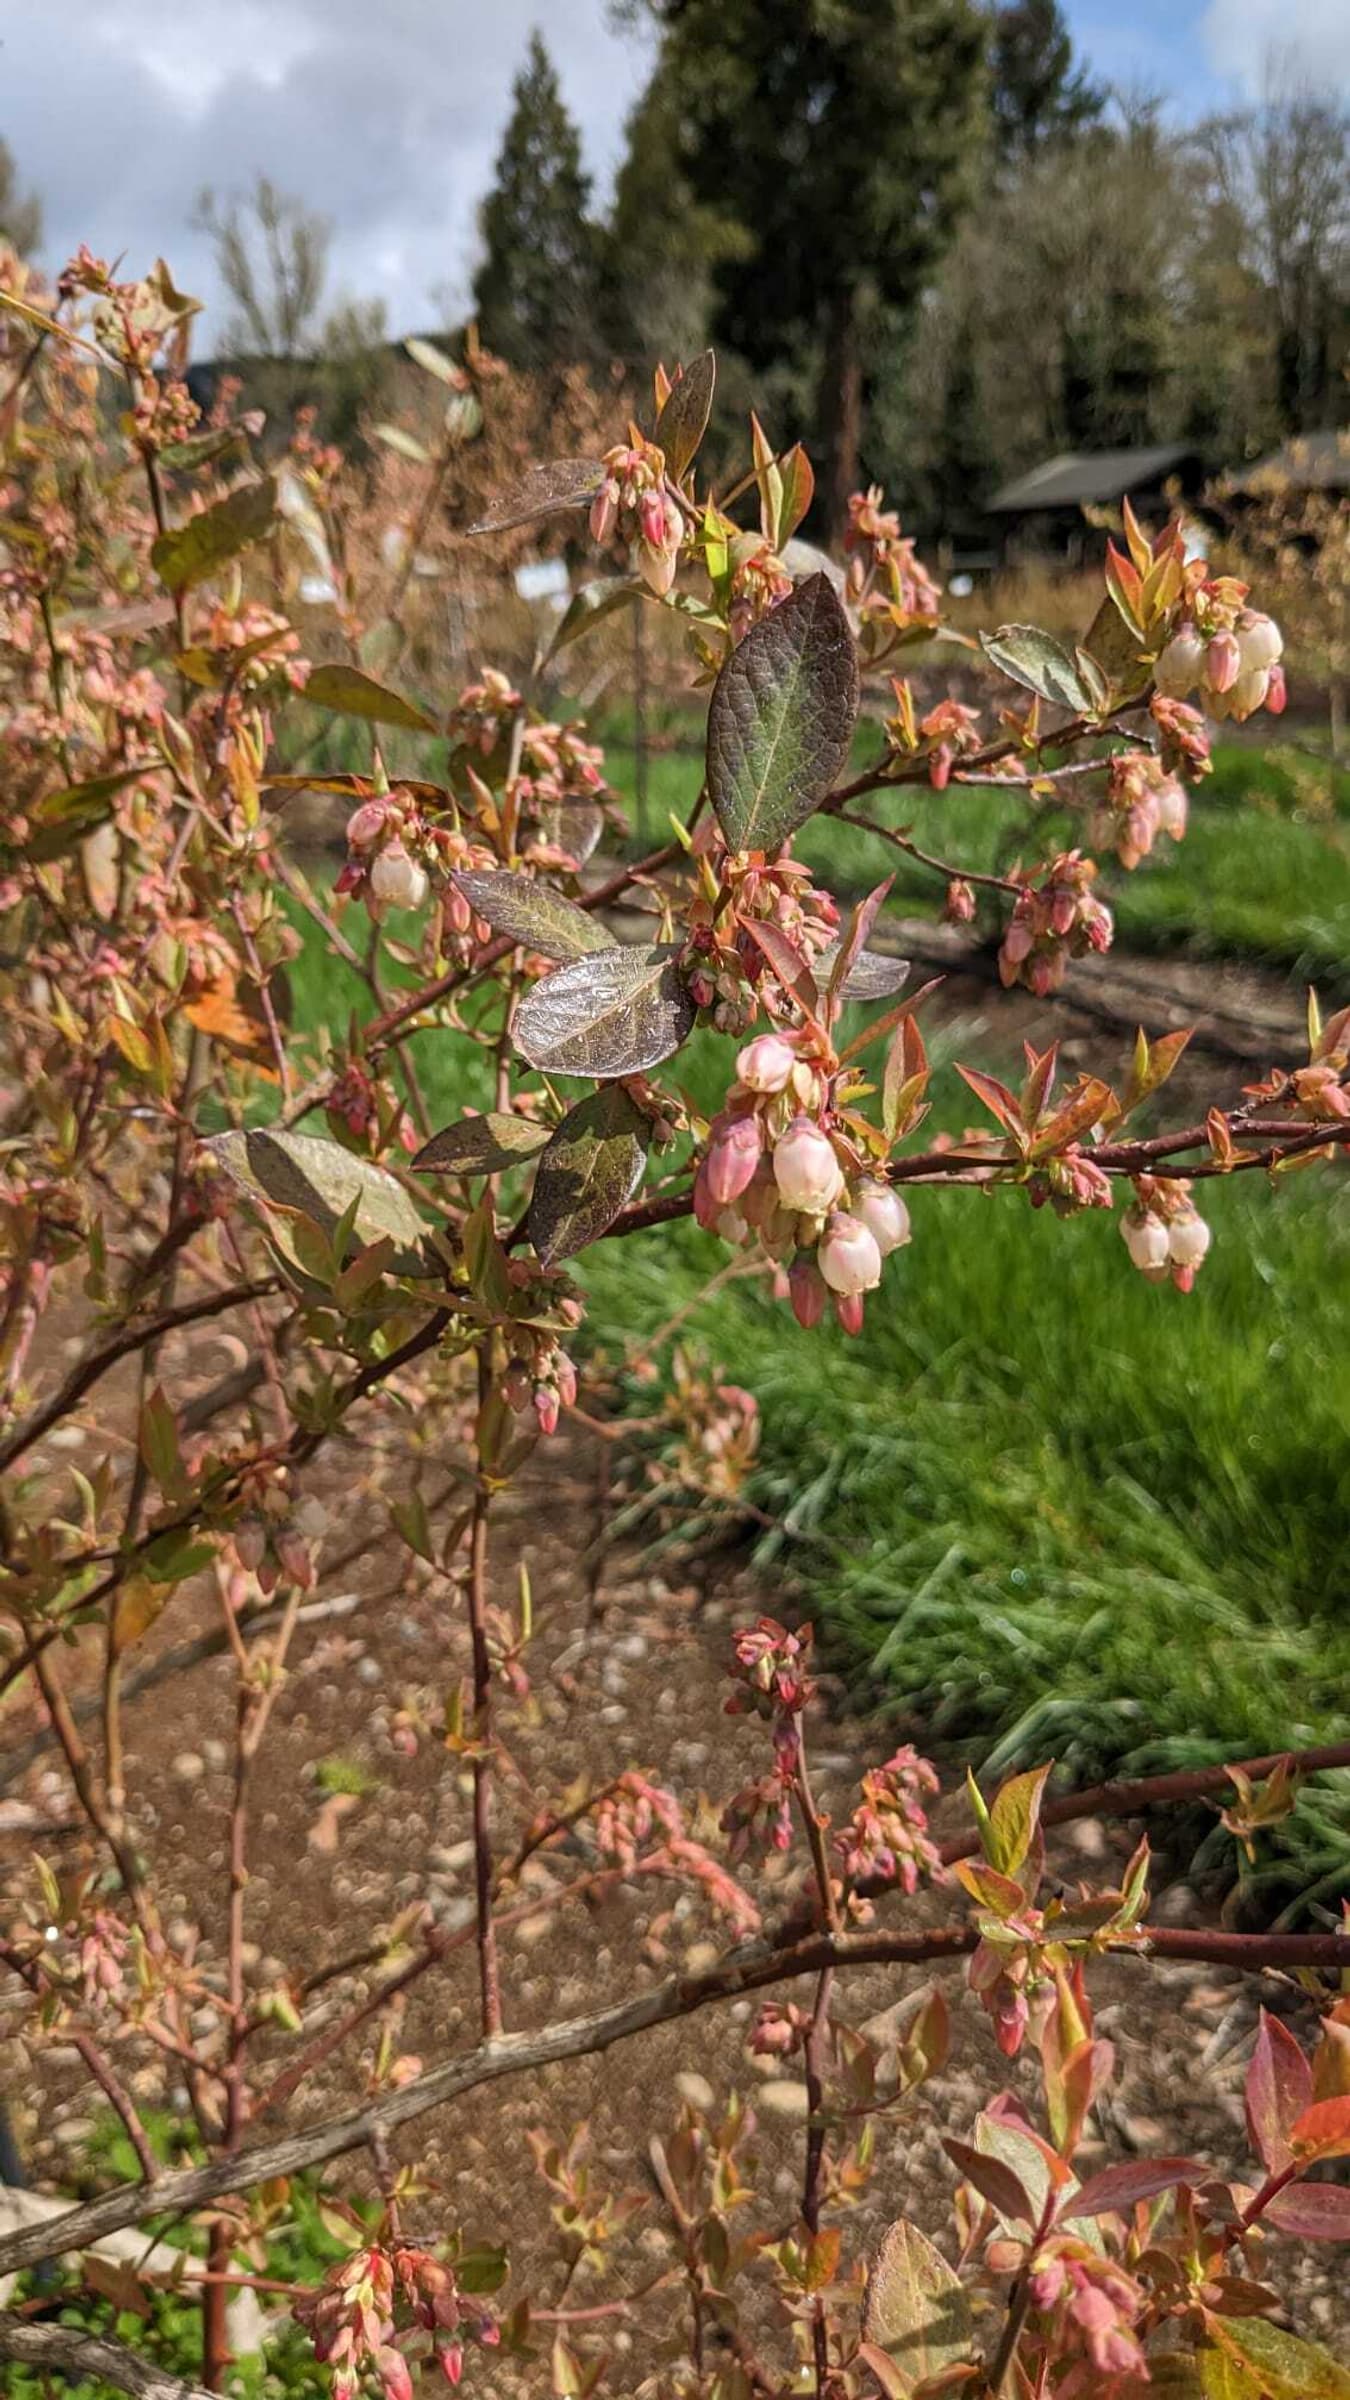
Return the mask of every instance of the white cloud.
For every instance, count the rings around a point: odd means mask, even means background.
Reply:
[[[1211,0],[1201,24],[1204,42],[1215,75],[1238,84],[1251,97],[1259,94],[1269,79],[1304,83],[1322,95],[1350,91],[1350,0]]]
[[[531,26],[541,24],[602,191],[620,152],[623,120],[649,69],[650,45],[611,33],[606,0],[338,0],[20,0],[5,0],[3,34],[3,133],[14,152],[23,186],[36,188],[45,207],[47,263],[57,266],[81,241],[137,271],[163,252],[180,282],[217,309],[220,299],[209,242],[188,223],[200,188],[246,189],[259,169],[334,224],[333,292],[384,299],[394,331],[435,323],[439,294],[464,300],[473,266],[477,204],[486,187]]]

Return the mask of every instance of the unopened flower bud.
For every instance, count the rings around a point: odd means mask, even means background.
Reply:
[[[1162,1219],[1150,1212],[1130,1209],[1121,1220],[1121,1232],[1133,1264],[1145,1272],[1165,1268],[1169,1253],[1169,1231]]]
[[[862,1293],[875,1287],[880,1281],[882,1254],[873,1232],[856,1216],[837,1211],[830,1218],[817,1251],[817,1261],[822,1276],[832,1292],[847,1297]]]
[[[346,839],[350,849],[361,851],[371,846],[378,838],[389,816],[389,802],[382,798],[374,798],[361,804],[349,818],[346,829]]]
[[[885,1181],[869,1178],[858,1184],[852,1198],[852,1213],[871,1233],[883,1258],[895,1249],[908,1243],[911,1238],[911,1227],[908,1209],[900,1195]]]
[[[1222,694],[1231,691],[1239,676],[1242,665],[1241,654],[1236,636],[1230,632],[1222,631],[1213,636],[1207,646],[1205,656],[1205,682],[1212,693]]]
[[[797,1253],[788,1274],[789,1298],[796,1321],[805,1329],[811,1329],[821,1320],[827,1299],[827,1288],[812,1253],[803,1249]]]
[[[845,1333],[855,1338],[861,1334],[864,1321],[864,1299],[862,1293],[852,1294],[836,1294],[833,1303],[836,1320]]]
[[[737,1054],[736,1069],[739,1081],[750,1090],[763,1094],[774,1094],[784,1089],[796,1063],[796,1054],[789,1043],[776,1034],[762,1034],[749,1043]]]
[[[1187,624],[1179,628],[1164,648],[1155,666],[1155,681],[1159,691],[1170,698],[1185,698],[1199,681],[1206,654],[1205,642],[1193,625]]]
[[[943,915],[947,921],[954,924],[972,922],[976,912],[976,899],[974,889],[965,878],[953,878],[948,884]]]
[[[787,1209],[813,1215],[823,1215],[840,1196],[844,1179],[836,1154],[827,1136],[807,1117],[797,1117],[773,1148],[773,1169],[781,1200]]]
[[[719,1213],[716,1223],[716,1230],[721,1239],[733,1246],[738,1246],[746,1241],[749,1231],[748,1221],[733,1207],[727,1207]]]
[[[1287,703],[1287,691],[1285,673],[1282,664],[1277,663],[1268,670],[1265,704],[1268,713],[1277,716],[1283,714]]]
[[[1269,683],[1269,670],[1262,669],[1244,672],[1233,686],[1230,696],[1231,716],[1241,723],[1266,701]]]
[[[1281,659],[1283,651],[1283,638],[1279,627],[1273,619],[1263,613],[1247,611],[1239,621],[1237,635],[1244,673],[1268,670]]]
[[[533,1409],[541,1434],[547,1437],[555,1432],[559,1421],[560,1401],[557,1391],[546,1385],[540,1384],[535,1387],[533,1395]]]
[[[704,1172],[708,1194],[722,1209],[738,1199],[753,1179],[763,1149],[763,1129],[759,1118],[753,1114],[739,1116],[721,1115],[713,1121],[704,1162]]]
[[[1173,1219],[1168,1228],[1168,1255],[1172,1263],[1183,1268],[1197,1268],[1206,1256],[1212,1238],[1209,1224],[1196,1212],[1191,1210]]]
[[[405,909],[417,909],[425,901],[428,890],[428,879],[424,869],[409,854],[400,842],[395,841],[381,851],[373,861],[369,873],[370,891],[379,905]]]
[[[233,1531],[233,1545],[240,1565],[247,1570],[256,1571],[264,1558],[267,1540],[265,1527],[257,1518],[243,1520]]]

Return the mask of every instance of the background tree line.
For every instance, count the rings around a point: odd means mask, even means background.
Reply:
[[[806,439],[821,464],[819,529],[837,528],[849,490],[882,481],[927,536],[968,533],[998,483],[1053,452],[1183,439],[1219,467],[1262,452],[1288,434],[1343,423],[1350,412],[1350,113],[1337,101],[1288,84],[1248,108],[1177,130],[1154,101],[1107,93],[1081,69],[1056,0],[613,0],[615,20],[653,24],[659,41],[651,80],[632,112],[611,200],[600,209],[544,38],[531,36],[480,220],[481,254],[471,300],[485,344],[550,392],[570,370],[641,385],[652,364],[716,342],[726,423],[753,397],[779,440]],[[346,437],[378,393],[383,327],[380,304],[329,300],[330,228],[262,176],[246,199],[200,197],[197,222],[211,232],[233,311],[222,346],[228,356],[323,363],[328,429]],[[0,232],[31,249],[39,216],[0,154]]]

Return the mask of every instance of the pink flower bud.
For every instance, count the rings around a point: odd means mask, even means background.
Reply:
[[[540,1383],[535,1388],[533,1395],[533,1408],[541,1434],[547,1437],[555,1432],[559,1421],[560,1402],[557,1390]]]
[[[733,1205],[720,1211],[716,1221],[716,1230],[720,1238],[732,1246],[738,1246],[746,1241],[750,1229],[747,1221]]]
[[[835,1295],[833,1303],[835,1317],[842,1330],[852,1338],[861,1334],[864,1322],[864,1301],[862,1293],[848,1295]]]
[[[592,504],[589,521],[592,537],[598,545],[604,545],[612,533],[617,514],[618,498],[617,487],[611,477],[602,485]]]
[[[832,1292],[847,1298],[875,1287],[880,1282],[882,1254],[873,1232],[856,1216],[837,1211],[829,1219],[824,1236],[817,1248],[817,1262],[822,1276]]]
[[[827,1296],[827,1288],[811,1252],[803,1250],[797,1253],[788,1274],[789,1296],[791,1307],[799,1325],[808,1330],[817,1324],[823,1314]]]
[[[769,1033],[758,1036],[741,1050],[736,1061],[737,1078],[748,1089],[760,1094],[775,1094],[784,1089],[796,1062],[796,1054],[791,1045],[779,1035]]]
[[[1182,625],[1164,648],[1156,664],[1155,679],[1158,690],[1166,696],[1183,700],[1199,681],[1205,658],[1205,643],[1193,625]]]
[[[955,878],[948,884],[943,915],[949,923],[970,923],[976,914],[976,899],[973,887],[963,878]]]
[[[885,1181],[868,1178],[859,1183],[852,1197],[852,1212],[872,1235],[883,1258],[895,1249],[908,1243],[911,1238],[911,1227],[908,1209],[900,1195]]]
[[[704,1163],[707,1192],[719,1207],[727,1207],[743,1194],[754,1177],[763,1149],[763,1132],[760,1119],[754,1113],[740,1116],[721,1115],[713,1121]]]
[[[1235,635],[1230,632],[1222,631],[1212,637],[1207,647],[1205,662],[1205,681],[1211,693],[1224,694],[1231,690],[1241,671],[1241,652]]]
[[[370,847],[378,838],[390,813],[388,799],[376,798],[362,803],[349,818],[346,829],[346,837],[349,848],[360,851]]]
[[[722,1206],[709,1189],[706,1158],[699,1166],[695,1176],[692,1195],[693,1211],[696,1222],[706,1231],[715,1231]]]
[[[842,1189],[844,1180],[834,1148],[828,1138],[810,1118],[797,1116],[773,1148],[773,1169],[780,1197],[786,1209],[812,1215],[823,1215],[834,1205]]]
[[[266,1530],[259,1519],[246,1519],[234,1529],[233,1540],[235,1552],[241,1566],[250,1571],[256,1571],[262,1562],[266,1551]]]
[[[1268,673],[1265,705],[1268,713],[1277,716],[1283,714],[1287,703],[1287,691],[1284,667],[1277,663],[1271,667]]]
[[[370,891],[379,905],[414,910],[424,903],[428,890],[428,879],[424,869],[409,854],[400,842],[395,841],[382,850],[372,862],[369,872]]]

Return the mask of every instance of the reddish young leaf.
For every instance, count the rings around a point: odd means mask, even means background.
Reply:
[[[1026,2189],[1017,2174],[1001,2160],[955,2138],[944,2137],[943,2147],[961,2174],[1002,2218],[1034,2225],[1035,2213]]]
[[[1288,2137],[1292,2154],[1304,2162],[1350,2155],[1350,2094],[1312,2103],[1290,2126]]]
[[[1016,1098],[1008,1087],[997,1079],[958,1063],[957,1070],[969,1087],[991,1112],[1014,1140],[1020,1143],[1022,1136],[1021,1113]]]
[[[1304,2240],[1330,2240],[1350,2242],[1350,2188],[1328,2183],[1295,2182],[1277,2192],[1261,2212],[1261,2226]]]
[[[1196,2185],[1207,2173],[1202,2163],[1191,2157],[1141,2158],[1104,2169],[1090,2179],[1063,2204],[1063,2216],[1075,2219],[1092,2218],[1111,2213],[1127,2214],[1136,2204],[1182,2184]]]
[[[1246,2079],[1245,2096],[1247,2126],[1253,2148],[1270,2173],[1278,2173],[1290,2164],[1293,2154],[1290,2138],[1291,2128],[1312,2101],[1312,2070],[1296,2040],[1280,2020],[1262,2009],[1257,2039]]]

